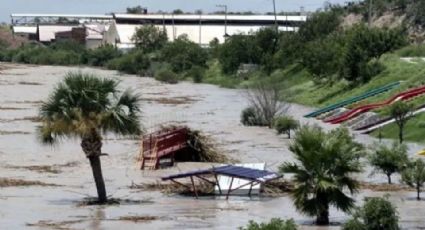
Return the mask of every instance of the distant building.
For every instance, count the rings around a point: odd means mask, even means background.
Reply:
[[[68,32],[70,33],[74,27],[77,27],[77,25],[71,26],[73,25],[39,25],[37,28],[37,41],[42,42],[40,43],[48,44],[55,41],[56,39],[56,34],[62,32]]]
[[[100,47],[105,42],[103,41],[106,31],[108,31],[110,27],[110,25],[98,24],[86,24],[88,25],[84,25],[86,38],[85,36],[85,44],[86,48],[90,49],[94,49]]]
[[[73,27],[70,31],[66,31],[58,32],[55,33],[55,41],[73,41],[78,43],[84,45],[86,40],[86,29],[83,27]]]
[[[38,39],[37,34],[37,26],[14,26],[13,29],[13,33],[16,37],[17,36],[23,37],[30,40],[36,40]]]
[[[16,33],[23,36],[28,29],[28,36],[35,31],[32,27],[36,26],[37,30],[37,40],[44,43],[48,43],[56,40],[55,35],[57,32],[61,36],[69,35],[73,28],[84,27],[86,36],[85,43],[87,48],[95,48],[105,43],[114,45],[121,49],[132,49],[135,45],[132,38],[135,33],[136,29],[144,25],[154,25],[166,31],[170,41],[174,40],[181,35],[185,34],[190,40],[206,47],[215,37],[220,43],[224,42],[225,37],[237,34],[248,34],[259,30],[264,27],[277,25],[280,31],[294,31],[298,30],[299,26],[307,20],[307,16],[301,15],[288,15],[284,16],[280,15],[275,18],[274,15],[223,15],[181,14],[177,15],[171,14],[123,14],[101,15],[70,15],[12,14],[12,24]]]
[[[174,40],[181,35],[186,34],[190,40],[203,46],[207,46],[211,40],[217,38],[222,43],[225,39],[225,35],[231,36],[237,34],[246,34],[257,31],[264,27],[278,25],[280,31],[296,31],[301,23],[306,22],[307,16],[278,16],[276,21],[274,15],[227,15],[198,15],[188,14],[184,15],[156,14],[145,14],[141,15],[127,14],[114,14],[114,21],[109,29],[105,34],[104,39],[104,43],[113,44],[120,48],[125,49],[133,48],[135,45],[132,38],[137,28],[147,24],[154,25],[166,31],[170,41]]]

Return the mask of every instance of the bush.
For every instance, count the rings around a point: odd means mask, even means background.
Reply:
[[[117,48],[112,45],[108,44],[99,47],[93,50],[89,50],[87,53],[87,62],[89,65],[96,66],[102,66],[106,65],[107,62],[113,59],[120,57],[123,54]]]
[[[145,53],[148,53],[159,50],[167,43],[168,39],[167,33],[161,29],[153,25],[145,25],[137,29],[132,39],[135,43],[137,48],[141,50]]]
[[[266,126],[266,123],[262,117],[260,112],[258,111],[253,107],[247,107],[249,108],[245,108],[241,113],[241,123],[246,126]]]
[[[161,70],[156,73],[155,74],[155,79],[159,81],[164,82],[171,84],[174,84],[178,83],[178,75],[175,73],[169,70]]]
[[[187,76],[191,78],[192,78],[193,82],[197,83],[201,83],[203,80],[205,72],[205,69],[201,67],[197,66],[195,66],[187,72]]]
[[[221,65],[223,73],[228,74],[235,74],[241,64],[247,63],[252,64],[259,64],[261,59],[259,49],[256,45],[255,41],[252,36],[240,35],[234,35],[227,39],[225,43],[220,46],[218,59]]]
[[[278,134],[282,134],[286,133],[288,136],[288,138],[291,138],[291,130],[294,130],[298,128],[299,127],[299,123],[291,117],[289,116],[283,116],[275,119],[274,123],[274,127],[278,133]]]
[[[397,230],[401,228],[398,225],[398,218],[396,207],[391,204],[388,200],[389,199],[376,197],[374,198],[367,198],[365,204],[359,209],[354,213],[353,218],[343,225],[342,230],[379,230],[383,229],[388,230]]]
[[[110,60],[107,64],[107,68],[110,69],[117,70],[125,73],[132,74],[138,74],[143,75],[150,65],[150,61],[148,57],[141,51],[137,50],[122,56],[121,57]]]
[[[286,113],[290,106],[288,103],[279,100],[280,98],[280,89],[277,85],[270,82],[260,81],[262,82],[257,82],[249,86],[245,92],[245,94],[250,106],[254,108],[258,117],[259,117],[264,124],[262,124],[271,128],[276,117]]]
[[[253,221],[250,221],[246,228],[242,227],[238,229],[242,230],[297,230],[297,227],[295,223],[292,219],[284,221],[284,220],[277,218],[273,218],[267,223],[261,223],[259,224]]]
[[[368,64],[373,59],[379,59],[381,55],[387,52],[392,51],[406,45],[407,41],[406,33],[399,28],[393,29],[389,29],[369,28],[364,25],[360,25],[352,28],[348,33],[347,44],[343,61],[343,64],[340,73],[346,80],[358,83],[369,81],[381,68],[375,63]]]
[[[413,45],[407,46],[397,51],[397,54],[401,57],[425,57],[425,45],[422,44],[418,45],[414,44],[416,45]]]
[[[197,44],[191,41],[185,36],[179,36],[175,41],[167,44],[161,51],[161,57],[162,61],[167,62],[171,65],[173,71],[177,73],[181,73],[185,71],[189,70],[195,66],[199,66],[204,67],[206,66],[206,62],[208,58],[208,52],[202,48]]]
[[[313,76],[319,80],[326,77],[328,78],[332,75],[338,72],[341,67],[342,61],[342,57],[344,50],[343,37],[338,34],[332,34],[323,39],[318,39],[305,44],[305,48],[302,54],[302,63],[306,68]]]

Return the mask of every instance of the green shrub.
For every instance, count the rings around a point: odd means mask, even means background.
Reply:
[[[132,38],[132,39],[135,43],[137,48],[145,53],[148,53],[153,52],[159,50],[163,47],[164,47],[167,42],[168,38],[166,29],[165,31],[153,25],[145,25],[136,29],[136,31]]]
[[[390,29],[370,28],[363,25],[357,25],[348,31],[346,48],[340,72],[340,75],[349,81],[358,83],[367,82],[382,68],[377,63],[369,62],[374,59],[378,60],[384,53],[398,49],[407,44],[407,37],[405,32],[400,28]]]
[[[253,221],[250,221],[247,227],[241,227],[238,229],[243,230],[297,230],[297,227],[295,223],[292,219],[286,221],[278,218],[273,218],[267,223],[260,223],[260,224]]]
[[[365,204],[359,209],[354,213],[353,218],[343,225],[342,229],[345,230],[396,230],[400,229],[398,224],[399,216],[398,218],[396,207],[394,206],[385,198],[373,197],[375,198],[367,198]]]
[[[279,133],[277,134],[282,134],[286,133],[288,136],[288,138],[291,138],[291,130],[295,130],[296,129],[299,127],[299,123],[296,120],[289,116],[284,116],[276,118],[273,125],[276,130]]]
[[[245,108],[241,113],[241,123],[246,126],[265,126],[266,124],[266,123],[259,112],[253,107],[247,107],[249,108]]]
[[[73,51],[77,53],[82,54],[87,51],[84,45],[77,42],[75,41],[69,40],[67,41],[61,41],[55,42],[48,46],[48,48],[50,48],[54,50],[71,51]]]
[[[107,68],[110,69],[117,70],[125,73],[132,74],[138,74],[143,75],[150,65],[150,61],[148,57],[141,51],[137,50],[117,58],[110,60],[107,64]]]
[[[96,66],[102,66],[106,65],[107,62],[113,59],[120,57],[123,54],[117,48],[112,45],[106,44],[108,45],[103,45],[95,49],[87,51],[87,62],[89,65]]]
[[[413,45],[407,46],[401,49],[396,52],[400,57],[425,57],[425,45],[422,44],[418,45],[414,44],[416,45]]]
[[[159,81],[171,84],[175,84],[178,83],[178,75],[170,70],[160,70],[156,73],[155,74],[155,79]]]
[[[197,83],[201,83],[203,80],[205,72],[205,69],[201,67],[197,66],[194,66],[188,71],[186,75],[191,78],[192,78],[193,82]]]
[[[203,67],[206,66],[206,62],[208,58],[208,52],[202,48],[197,44],[191,41],[185,36],[179,36],[176,40],[167,44],[161,51],[161,57],[162,61],[169,63],[171,65],[172,69],[175,73],[181,73],[185,71],[189,70],[195,66],[199,66]]]

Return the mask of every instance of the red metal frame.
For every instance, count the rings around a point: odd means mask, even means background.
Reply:
[[[188,147],[188,129],[185,127],[176,127],[155,132],[143,136],[141,146],[141,156],[142,160],[141,169],[145,169],[147,161],[150,162],[149,168],[154,169],[158,169],[159,165],[160,159],[170,157],[173,164],[174,162],[174,154],[178,151],[184,148]]]

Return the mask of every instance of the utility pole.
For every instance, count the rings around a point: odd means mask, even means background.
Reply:
[[[227,20],[228,10],[227,5],[216,5],[216,7],[223,8],[225,12],[225,31],[224,36],[226,39],[229,35],[227,33]]]
[[[368,26],[371,27],[372,23],[372,19],[373,13],[372,15],[373,4],[373,0],[369,0],[368,20]]]
[[[274,13],[275,25],[276,33],[278,33],[278,29],[277,16],[276,7],[275,0],[273,0],[273,5]]]

